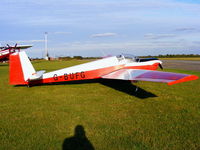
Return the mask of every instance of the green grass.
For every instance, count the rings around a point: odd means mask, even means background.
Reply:
[[[64,141],[72,145],[74,141],[79,142],[91,143],[95,150],[135,150],[176,149],[200,149],[200,80],[182,83],[171,86],[162,83],[142,82],[136,83],[140,88],[137,94],[134,93],[134,86],[128,83],[109,81],[89,83],[34,86],[30,88],[23,86],[13,86],[8,84],[8,64],[0,64],[0,149],[5,150],[10,149],[15,150],[30,149],[53,150],[62,149],[62,145]],[[84,60],[80,61],[71,61],[33,62],[34,66],[37,70],[44,69],[48,71],[68,66],[85,62]],[[83,138],[76,138],[73,130],[80,124],[84,129],[88,141]],[[192,74],[200,76],[199,72],[175,70],[170,69],[169,71]]]

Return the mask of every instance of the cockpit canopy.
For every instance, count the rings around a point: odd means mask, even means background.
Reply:
[[[120,60],[125,60],[130,63],[133,62],[142,62],[154,60],[159,60],[156,58],[140,58],[140,57],[129,54],[120,54],[122,55],[118,55],[117,58]]]
[[[121,60],[123,60],[121,59],[125,60],[130,63],[131,62],[138,62],[139,58],[139,57],[129,54],[120,54],[122,55],[118,55],[117,58]]]

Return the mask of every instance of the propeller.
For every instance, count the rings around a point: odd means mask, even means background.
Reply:
[[[10,53],[11,51],[11,46],[8,44],[6,44],[7,46],[6,50],[7,49],[8,49]]]
[[[16,43],[13,49],[15,50],[13,51],[15,51],[17,47],[17,43]]]
[[[163,70],[163,65],[162,67],[161,63],[159,63],[159,67]]]
[[[14,47],[16,50],[17,44],[17,42]]]
[[[13,46],[8,45],[10,44],[6,44],[8,49],[9,49],[10,52],[15,52],[15,51],[17,48],[17,43]]]

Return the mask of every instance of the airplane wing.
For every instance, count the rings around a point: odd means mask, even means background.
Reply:
[[[14,46],[4,47],[6,46],[2,47],[1,45],[0,49],[9,48],[13,48],[22,49],[26,49],[32,47],[32,45],[17,45],[16,47]]]
[[[185,74],[175,73],[168,72],[156,71],[149,70],[133,69],[122,69],[115,71],[106,75],[102,76],[102,78],[108,79],[112,79],[129,80],[133,80],[146,81],[159,82],[163,82],[169,84],[167,85],[171,85],[174,84],[198,79],[198,76]]]
[[[16,48],[21,49],[26,49],[32,47],[32,45],[17,45]],[[13,48],[14,48],[14,47],[13,46]]]

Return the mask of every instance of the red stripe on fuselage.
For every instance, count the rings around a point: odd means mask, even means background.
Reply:
[[[154,63],[153,65],[129,66],[120,65],[104,68],[93,70],[87,71],[83,71],[70,73],[66,74],[68,73],[62,75],[52,74],[52,77],[48,78],[40,79],[41,80],[36,80],[28,82],[26,83],[29,84],[37,84],[61,82],[74,81],[83,80],[96,79],[100,78],[104,75],[108,74],[114,71],[121,69],[141,69],[152,70],[156,70],[158,67],[159,63]]]
[[[59,76],[56,74],[52,74],[52,76],[53,77],[44,79],[32,81],[31,80],[29,84],[36,84],[47,83],[62,82],[73,81],[82,80],[97,79],[104,75],[112,72],[122,68],[125,66],[123,65],[117,65],[119,66],[115,66],[104,68],[88,71],[75,72],[66,74]]]

